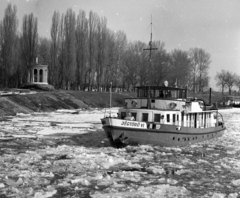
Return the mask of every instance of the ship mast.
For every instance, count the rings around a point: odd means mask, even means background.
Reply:
[[[149,48],[143,49],[144,50],[149,50],[149,74],[152,74],[151,60],[152,50],[156,50],[159,48],[154,48],[152,45],[152,14],[151,16],[151,32],[150,37]],[[149,75],[148,88],[148,97],[147,108],[149,109],[151,108],[150,97],[150,83],[151,75]]]

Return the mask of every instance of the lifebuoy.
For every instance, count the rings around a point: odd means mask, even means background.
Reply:
[[[171,102],[169,105],[170,109],[174,109],[177,105],[176,103]]]
[[[131,103],[132,107],[136,107],[137,105],[137,101],[135,100],[134,99]]]

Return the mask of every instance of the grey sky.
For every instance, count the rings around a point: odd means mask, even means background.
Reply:
[[[88,13],[91,10],[102,16],[106,17],[108,21],[108,27],[113,30],[122,30],[126,33],[128,40],[140,40],[144,42],[148,42],[150,38],[150,26],[151,14],[153,19],[153,40],[159,40],[165,43],[166,50],[170,52],[174,49],[188,50],[195,47],[201,48],[210,53],[212,62],[210,66],[209,76],[211,77],[210,86],[215,87],[214,77],[217,71],[224,69],[240,74],[240,0],[0,0],[0,19],[3,18],[5,8],[9,2],[16,5],[18,9],[18,17],[20,21],[19,28],[21,27],[21,20],[24,14],[28,14],[32,12],[38,17],[38,27],[39,35],[45,37],[50,37],[50,32],[51,20],[54,10],[57,10],[64,14],[67,8],[72,8],[77,14],[80,9],[84,10]]]

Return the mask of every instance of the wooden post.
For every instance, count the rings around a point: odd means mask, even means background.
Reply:
[[[110,82],[110,115],[111,117],[111,113],[112,99],[112,82]]]

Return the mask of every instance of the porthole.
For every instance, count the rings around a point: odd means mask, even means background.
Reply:
[[[173,140],[175,140],[175,137],[173,137]]]
[[[194,141],[194,136],[193,139]]]
[[[178,141],[180,141],[180,138],[178,138]]]
[[[188,141],[190,141],[190,138],[188,138]]]
[[[204,136],[201,137],[204,138]]]

